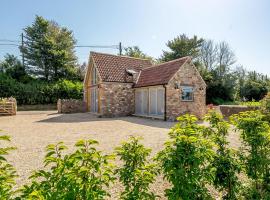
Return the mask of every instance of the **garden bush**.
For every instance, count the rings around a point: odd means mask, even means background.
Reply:
[[[56,103],[58,99],[83,99],[83,85],[81,82],[77,81],[64,80],[60,80],[56,82],[49,83],[37,80],[33,80],[27,83],[22,83],[15,80],[3,74],[0,74],[0,97],[8,97],[12,96],[12,97],[16,98],[18,104],[21,105],[47,104]]]
[[[213,161],[215,153],[213,149],[214,143],[209,139],[205,138],[203,133],[206,127],[197,124],[197,117],[190,115],[184,115],[178,118],[178,123],[173,127],[169,133],[170,139],[169,141],[165,143],[165,149],[158,154],[158,159],[161,164],[161,169],[164,175],[165,179],[169,181],[172,185],[171,189],[166,189],[166,195],[169,200],[184,199],[190,199],[191,196],[194,199],[211,199],[211,196],[206,186],[212,182],[212,166],[209,164]]]
[[[109,195],[106,189],[114,179],[111,162],[109,162],[113,157],[109,155],[104,155],[99,151],[97,151],[94,145],[99,144],[94,140],[80,140],[75,144],[76,150],[74,153],[64,155],[63,152],[67,148],[62,142],[55,145],[47,145],[47,154],[45,158],[45,166],[49,166],[49,170],[40,170],[36,172],[30,177],[33,182],[29,185],[25,185],[21,191],[21,199],[27,199],[32,198],[49,200],[53,199],[57,200],[66,199],[96,200],[103,199]]]
[[[11,199],[14,193],[13,186],[14,188],[15,182],[16,172],[14,168],[6,159],[6,157],[10,151],[15,149],[14,147],[6,146],[5,148],[3,143],[6,142],[4,141],[9,142],[10,140],[10,138],[8,136],[4,135],[0,135],[0,200],[7,200]]]
[[[147,159],[152,149],[146,149],[143,145],[139,143],[139,138],[131,137],[129,141],[123,143],[121,147],[116,148],[116,153],[120,158],[123,162],[123,166],[116,169],[116,174],[118,174],[120,178],[120,182],[124,185],[124,190],[121,194],[121,199],[128,200],[147,200],[154,199],[157,197],[154,193],[149,191],[150,184],[154,182],[157,173],[157,169],[155,164],[149,164]]]
[[[111,198],[108,187],[114,184],[116,179],[124,186],[119,198],[125,200],[147,200],[159,198],[156,194],[152,192],[151,184],[155,182],[155,178],[159,174],[171,184],[165,191],[165,196],[170,200],[179,200],[200,199],[205,200],[217,198],[217,192],[219,198],[228,200],[245,199],[270,199],[270,126],[265,117],[260,111],[247,111],[230,117],[231,124],[223,119],[221,115],[212,110],[204,119],[210,123],[206,126],[198,124],[196,117],[188,114],[178,117],[178,123],[169,131],[169,140],[164,144],[164,148],[156,155],[154,161],[150,157],[151,149],[144,147],[140,142],[139,138],[133,137],[115,149],[115,153],[122,163],[116,167],[113,162],[115,155],[107,155],[96,149],[97,141],[93,140],[81,140],[76,143],[74,152],[67,153],[67,147],[61,142],[55,145],[48,145],[44,163],[44,169],[35,171],[29,179],[28,183],[18,190],[14,190],[16,174],[15,169],[6,161],[6,156],[13,147],[4,147],[9,140],[8,136],[0,136],[0,184],[0,200],[23,199],[31,199],[48,200],[55,199],[98,200]],[[241,134],[242,145],[239,151],[230,148],[227,139],[228,131],[232,123]]]
[[[228,131],[230,124],[224,120],[222,115],[213,110],[209,110],[211,111],[206,115],[204,119],[210,123],[209,127],[207,132],[209,132],[213,139],[213,140],[217,146],[216,153],[213,160],[212,165],[214,169],[214,185],[218,190],[222,192],[222,199],[234,200],[239,199],[239,195],[241,188],[241,184],[238,177],[241,171],[241,164],[236,150],[228,147],[228,142],[226,137],[228,136]]]
[[[260,108],[261,112],[264,114],[265,118],[266,121],[270,122],[270,91],[269,94],[268,92],[266,96],[265,94],[265,97],[259,102],[261,103]]]
[[[240,130],[243,145],[241,149],[241,158],[244,164],[247,176],[251,179],[250,189],[245,190],[250,192],[244,195],[248,199],[270,199],[270,128],[269,123],[265,120],[265,116],[259,111],[249,111],[231,116],[230,119],[237,129]]]

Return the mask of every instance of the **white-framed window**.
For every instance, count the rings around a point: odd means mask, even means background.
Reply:
[[[181,96],[181,100],[184,101],[193,101],[194,99],[194,87],[190,86],[181,86],[181,91],[182,89]]]
[[[93,67],[92,70],[92,78],[91,76],[92,80],[91,81],[92,85],[96,85],[98,81],[97,72],[96,67]]]

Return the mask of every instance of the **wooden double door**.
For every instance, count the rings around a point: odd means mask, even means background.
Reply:
[[[139,115],[159,116],[161,117],[164,116],[164,101],[165,97],[164,88],[162,87],[150,87],[148,88],[140,88],[136,89],[135,94],[135,113]]]

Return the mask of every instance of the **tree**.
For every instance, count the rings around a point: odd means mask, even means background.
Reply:
[[[166,45],[171,50],[169,51],[163,51],[163,55],[161,56],[161,60],[164,61],[168,61],[183,57],[187,56],[191,56],[194,58],[192,59],[197,59],[200,55],[200,49],[204,40],[202,38],[198,38],[195,34],[192,38],[190,38],[184,34],[181,34],[172,40],[168,41]]]
[[[267,77],[254,71],[250,72],[247,72],[245,77],[240,86],[239,96],[243,99],[248,100],[261,100],[266,94],[268,90],[268,87],[269,81]]]
[[[26,75],[27,75],[24,67],[19,59],[15,56],[10,54],[6,54],[4,58],[4,61],[0,62],[0,72],[4,73],[13,78],[14,79],[21,81],[22,79],[26,77]]]
[[[24,46],[21,46],[20,50],[24,53],[26,62],[27,70],[30,74],[48,80],[56,80],[62,77],[69,78],[76,74],[77,60],[75,53],[74,46],[76,42],[74,38],[73,33],[64,27],[60,27],[56,22],[49,21],[40,16],[36,16],[34,23],[24,29],[25,33],[25,41]]]
[[[149,56],[141,51],[139,47],[137,46],[131,46],[133,47],[128,47],[124,48],[124,55],[126,56],[133,57],[137,58],[148,59],[152,61],[154,61],[154,59],[150,56]]]
[[[200,57],[202,58],[200,60],[204,66],[206,70],[211,70],[213,69],[215,64],[216,64],[217,56],[217,46],[215,45],[213,40],[204,40],[203,44],[202,42]]]
[[[80,80],[84,80],[85,74],[87,70],[87,66],[86,62],[82,62],[84,63],[78,67],[77,73],[80,79]]]

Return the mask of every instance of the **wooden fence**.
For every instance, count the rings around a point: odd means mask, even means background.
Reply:
[[[17,104],[15,99],[10,99],[12,100],[7,99],[3,99],[2,101],[0,98],[0,115],[16,115],[17,108]]]

